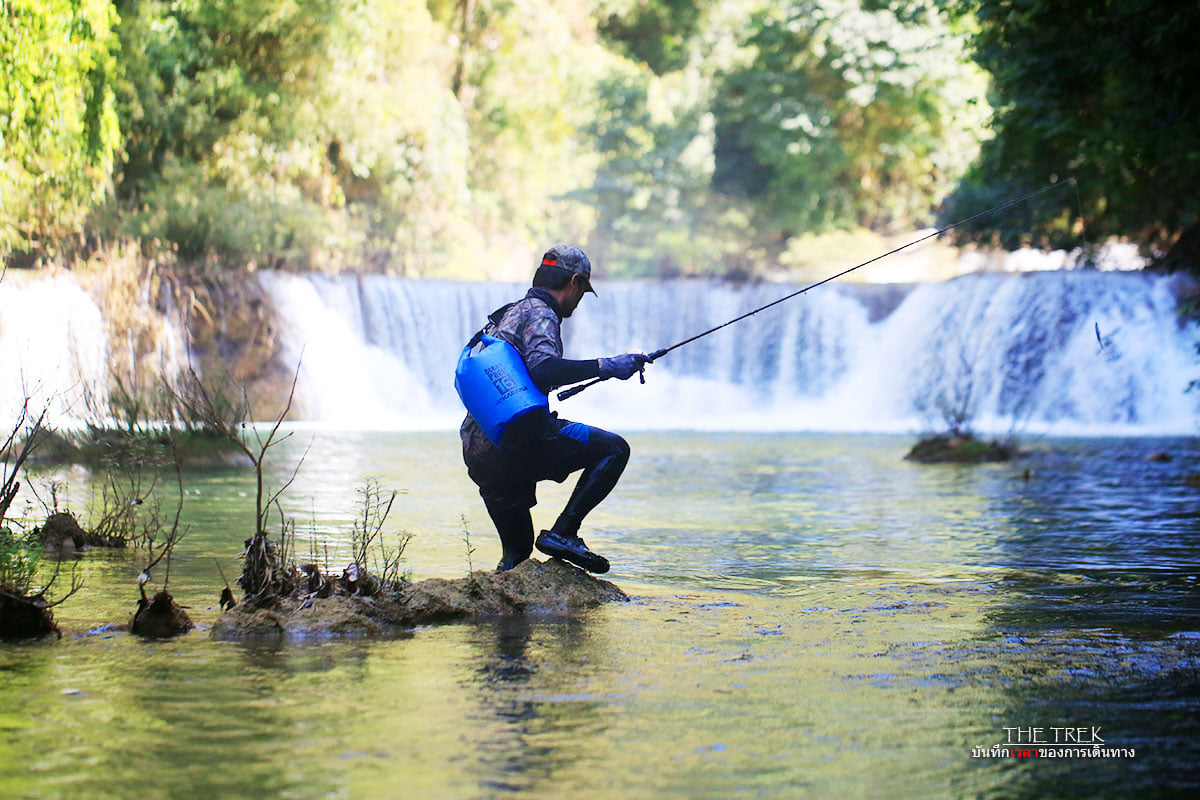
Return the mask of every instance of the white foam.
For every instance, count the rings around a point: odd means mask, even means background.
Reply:
[[[983,274],[911,288],[891,313],[871,288],[830,284],[670,353],[648,369],[648,383],[609,381],[557,406],[563,416],[620,429],[907,432],[941,424],[918,410],[922,399],[951,395],[966,380],[973,386],[973,427],[983,432],[1027,431],[1060,434],[1195,434],[1198,396],[1183,391],[1198,370],[1193,351],[1197,329],[1179,325],[1167,280],[1156,276],[1088,270],[1026,274]],[[329,424],[367,428],[426,429],[457,426],[463,413],[452,388],[453,369],[463,343],[493,309],[524,294],[521,285],[408,281],[374,276],[362,279],[280,275],[263,278],[282,314],[294,353],[307,341],[301,390],[306,417]],[[589,297],[564,327],[568,358],[590,358],[638,347],[647,351],[667,346],[787,294],[793,287],[767,283],[740,287],[709,281],[606,282],[598,299]],[[1097,324],[1107,346],[1096,339]]]

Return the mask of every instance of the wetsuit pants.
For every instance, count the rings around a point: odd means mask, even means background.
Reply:
[[[585,516],[609,494],[619,479],[628,461],[630,450],[624,438],[602,429],[551,417],[541,431],[518,446],[495,448],[484,454],[466,458],[469,475],[476,484],[500,536],[504,551],[504,562],[510,567],[528,558],[533,549],[534,535],[530,510],[536,503],[536,483],[541,480],[565,481],[572,472],[583,470],[569,500],[553,527],[554,532],[567,537],[575,537]]]

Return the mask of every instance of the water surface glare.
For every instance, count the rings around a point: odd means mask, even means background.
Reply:
[[[574,616],[482,621],[416,629],[387,639],[225,643],[207,639],[221,585],[216,558],[232,580],[253,508],[253,478],[244,469],[197,469],[187,473],[185,516],[191,528],[172,567],[171,589],[203,629],[171,642],[144,642],[108,625],[126,622],[136,599],[137,553],[88,552],[78,562],[87,587],[57,611],[64,640],[0,645],[0,797],[176,798],[565,797],[587,798],[1176,796],[1200,788],[1200,641],[1200,494],[1182,480],[1200,464],[1200,439],[1035,439],[1017,463],[974,466],[918,466],[901,460],[911,438],[895,436],[632,433],[633,459],[617,491],[589,519],[583,535],[615,564],[609,577],[635,599]],[[297,519],[296,550],[343,565],[360,485],[368,475],[401,492],[386,529],[416,533],[405,555],[414,579],[463,575],[467,560],[463,515],[477,569],[494,565],[500,551],[478,496],[463,472],[453,433],[296,432],[271,465],[270,483],[280,485],[311,439],[311,450],[283,505]],[[1045,742],[1080,728],[1135,757],[976,758],[972,751],[1016,739],[1006,728],[1041,728]],[[535,521],[548,525],[569,493],[570,484],[540,488]],[[69,505],[84,506],[87,476],[73,471],[39,476],[67,478]]]

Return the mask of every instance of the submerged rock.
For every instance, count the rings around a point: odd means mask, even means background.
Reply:
[[[452,580],[434,578],[401,587],[398,591],[367,597],[342,594],[302,599],[274,597],[259,601],[242,602],[223,614],[211,630],[214,639],[238,639],[257,636],[284,636],[290,638],[337,635],[382,635],[418,625],[450,621],[472,617],[507,616],[543,613],[564,613],[589,608],[607,602],[629,600],[617,586],[556,559],[544,561],[529,559],[508,572],[475,572],[466,577]]]
[[[1009,461],[1018,454],[1017,447],[994,440],[989,442],[978,440],[971,436],[955,437],[943,435],[920,440],[904,458],[921,463],[976,463]]]

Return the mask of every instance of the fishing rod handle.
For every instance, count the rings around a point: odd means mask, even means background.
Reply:
[[[583,391],[589,387],[608,379],[604,378],[597,378],[585,383],[562,391],[557,394],[558,401],[563,401],[570,398]]]
[[[588,382],[562,391],[557,394],[557,400],[562,401],[573,397],[591,386],[609,379],[605,377],[599,377]],[[657,359],[669,352],[670,348],[664,348],[649,354],[647,363],[652,363]],[[645,381],[644,373],[639,369],[641,381],[644,385]]]

